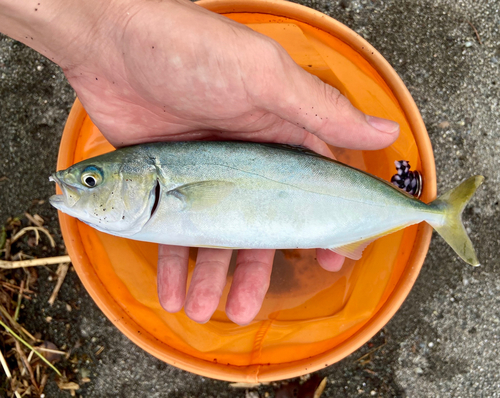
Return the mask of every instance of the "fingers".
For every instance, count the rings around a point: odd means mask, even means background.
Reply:
[[[188,317],[199,323],[205,323],[211,318],[219,303],[226,282],[227,272],[232,252],[232,250],[199,248],[196,266],[191,281],[187,295],[185,291],[187,275],[189,252],[189,248],[173,246],[160,245],[159,250],[158,275],[158,291],[160,302],[163,308],[170,312],[180,311],[184,303],[184,310]],[[229,318],[234,322],[241,325],[247,324],[252,321],[260,309],[269,285],[274,255],[274,250],[241,250],[238,254],[237,263],[232,286],[227,301],[226,311]]]
[[[184,308],[185,312],[189,318],[199,323],[204,323],[208,321],[216,310],[226,283],[226,278],[232,251],[224,249],[219,249],[199,248],[196,266],[193,273]]]
[[[227,299],[226,310],[227,316],[235,323],[241,325],[245,325],[251,322],[255,317],[260,309],[269,286],[275,250],[239,250],[237,260],[237,266],[233,276],[233,282]]]
[[[321,267],[328,271],[337,272],[335,271],[340,271],[344,262],[345,257],[338,254],[330,250],[326,249],[316,249],[317,260]]]
[[[288,78],[281,83],[285,88],[273,86],[263,99],[264,105],[270,112],[274,112],[289,122],[314,134],[331,145],[354,149],[380,149],[391,144],[397,139],[399,132],[399,126],[397,122],[366,115],[354,107],[346,97],[333,87],[324,83],[318,78],[306,72],[296,65],[288,65]]]
[[[168,312],[176,312],[180,310],[184,304],[185,299],[189,252],[189,248],[177,246],[159,245],[158,266],[157,277],[158,295],[161,306]]]
[[[159,245],[158,272],[158,294],[161,305],[167,312],[178,312],[185,303],[185,311],[188,317],[197,322],[204,323],[210,320],[219,303],[226,281],[227,272],[232,252],[232,250],[199,248],[197,262],[186,299],[186,285],[189,255],[189,248],[175,246]],[[233,278],[232,286],[227,299],[226,312],[229,318],[234,322],[240,325],[246,325],[254,319],[261,307],[269,286],[275,250],[240,250],[238,254],[237,265]],[[327,271],[339,271],[344,261],[344,257],[326,249],[317,249],[317,261]]]

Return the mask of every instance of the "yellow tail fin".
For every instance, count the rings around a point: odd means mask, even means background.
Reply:
[[[432,225],[436,230],[461,258],[468,263],[474,266],[480,266],[472,244],[462,223],[462,213],[465,207],[477,189],[485,178],[479,175],[471,177],[462,183],[457,187],[447,192],[431,203],[430,206],[444,210],[445,220],[445,225]]]

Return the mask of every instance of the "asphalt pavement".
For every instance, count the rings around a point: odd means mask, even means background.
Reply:
[[[355,396],[412,397],[500,397],[500,266],[496,256],[500,248],[499,197],[500,133],[499,102],[500,72],[500,2],[496,0],[344,0],[338,1],[310,0],[301,3],[336,18],[364,37],[389,61],[408,87],[421,112],[434,148],[439,192],[444,192],[470,175],[481,174],[487,178],[464,213],[465,223],[482,265],[478,269],[465,265],[439,236],[434,235],[426,261],[410,295],[391,321],[365,346],[347,358],[319,372],[329,379],[323,397]],[[55,188],[47,178],[55,169],[58,146],[64,124],[75,95],[57,66],[23,45],[5,37],[0,37],[0,222],[26,211],[39,214],[48,221],[51,232],[59,236],[56,213],[46,201]],[[91,379],[76,394],[85,397],[241,397],[274,394],[271,385],[254,391],[232,389],[225,383],[190,374],[163,363],[135,346],[106,319],[84,290],[74,272],[70,272],[60,293],[60,303],[48,308],[46,300],[54,286],[43,278],[45,271],[41,270],[37,296],[21,320],[28,330],[38,330],[58,346],[80,344],[86,359],[78,363],[79,370]],[[60,391],[54,382],[48,382],[46,397],[68,397],[69,393]],[[63,300],[75,300],[79,309],[68,316]],[[367,362],[356,360],[372,348],[384,344]],[[55,318],[50,324],[45,321],[47,314]],[[94,354],[101,346],[106,348],[98,355]]]

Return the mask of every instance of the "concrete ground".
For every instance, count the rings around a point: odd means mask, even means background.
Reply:
[[[340,362],[321,371],[319,375],[329,377],[324,396],[500,397],[500,265],[496,255],[500,249],[499,199],[500,123],[498,104],[500,87],[500,3],[496,0],[303,0],[303,4],[321,11],[341,21],[371,42],[394,67],[410,90],[424,118],[435,152],[439,193],[444,191],[470,175],[482,173],[487,179],[464,214],[465,223],[483,266],[476,269],[465,265],[439,237],[435,236],[420,276],[405,303],[384,329],[372,339],[371,346],[386,345],[376,352],[369,363],[363,364],[356,360],[369,350],[368,344]],[[46,59],[13,40],[0,37],[0,224],[9,217],[29,211],[45,217],[53,234],[59,235],[55,210],[37,200],[49,198],[55,188],[46,178],[55,168],[59,139],[74,96],[60,69]],[[80,344],[78,369],[92,380],[76,392],[83,397],[236,397],[255,396],[244,390],[233,390],[226,383],[197,376],[164,364],[138,348],[113,327],[85,292],[74,272],[69,273],[54,308],[45,304],[53,288],[48,270],[39,269],[38,296],[22,314],[21,321],[28,330],[37,331],[60,347]],[[60,391],[54,382],[48,382],[46,397],[68,397],[69,393]],[[262,396],[275,394],[270,386],[254,392]],[[67,312],[64,302],[73,301],[77,310]],[[94,354],[100,346],[106,347],[100,355]],[[53,316],[50,324],[45,321],[45,316]]]

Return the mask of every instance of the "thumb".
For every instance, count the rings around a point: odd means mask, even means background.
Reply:
[[[271,101],[268,110],[295,125],[303,128],[329,144],[340,147],[370,150],[383,148],[393,143],[399,135],[399,124],[393,121],[365,114],[353,106],[336,88],[324,83],[318,78],[294,64],[294,67],[288,68],[290,72],[286,77],[281,90],[274,88]]]

